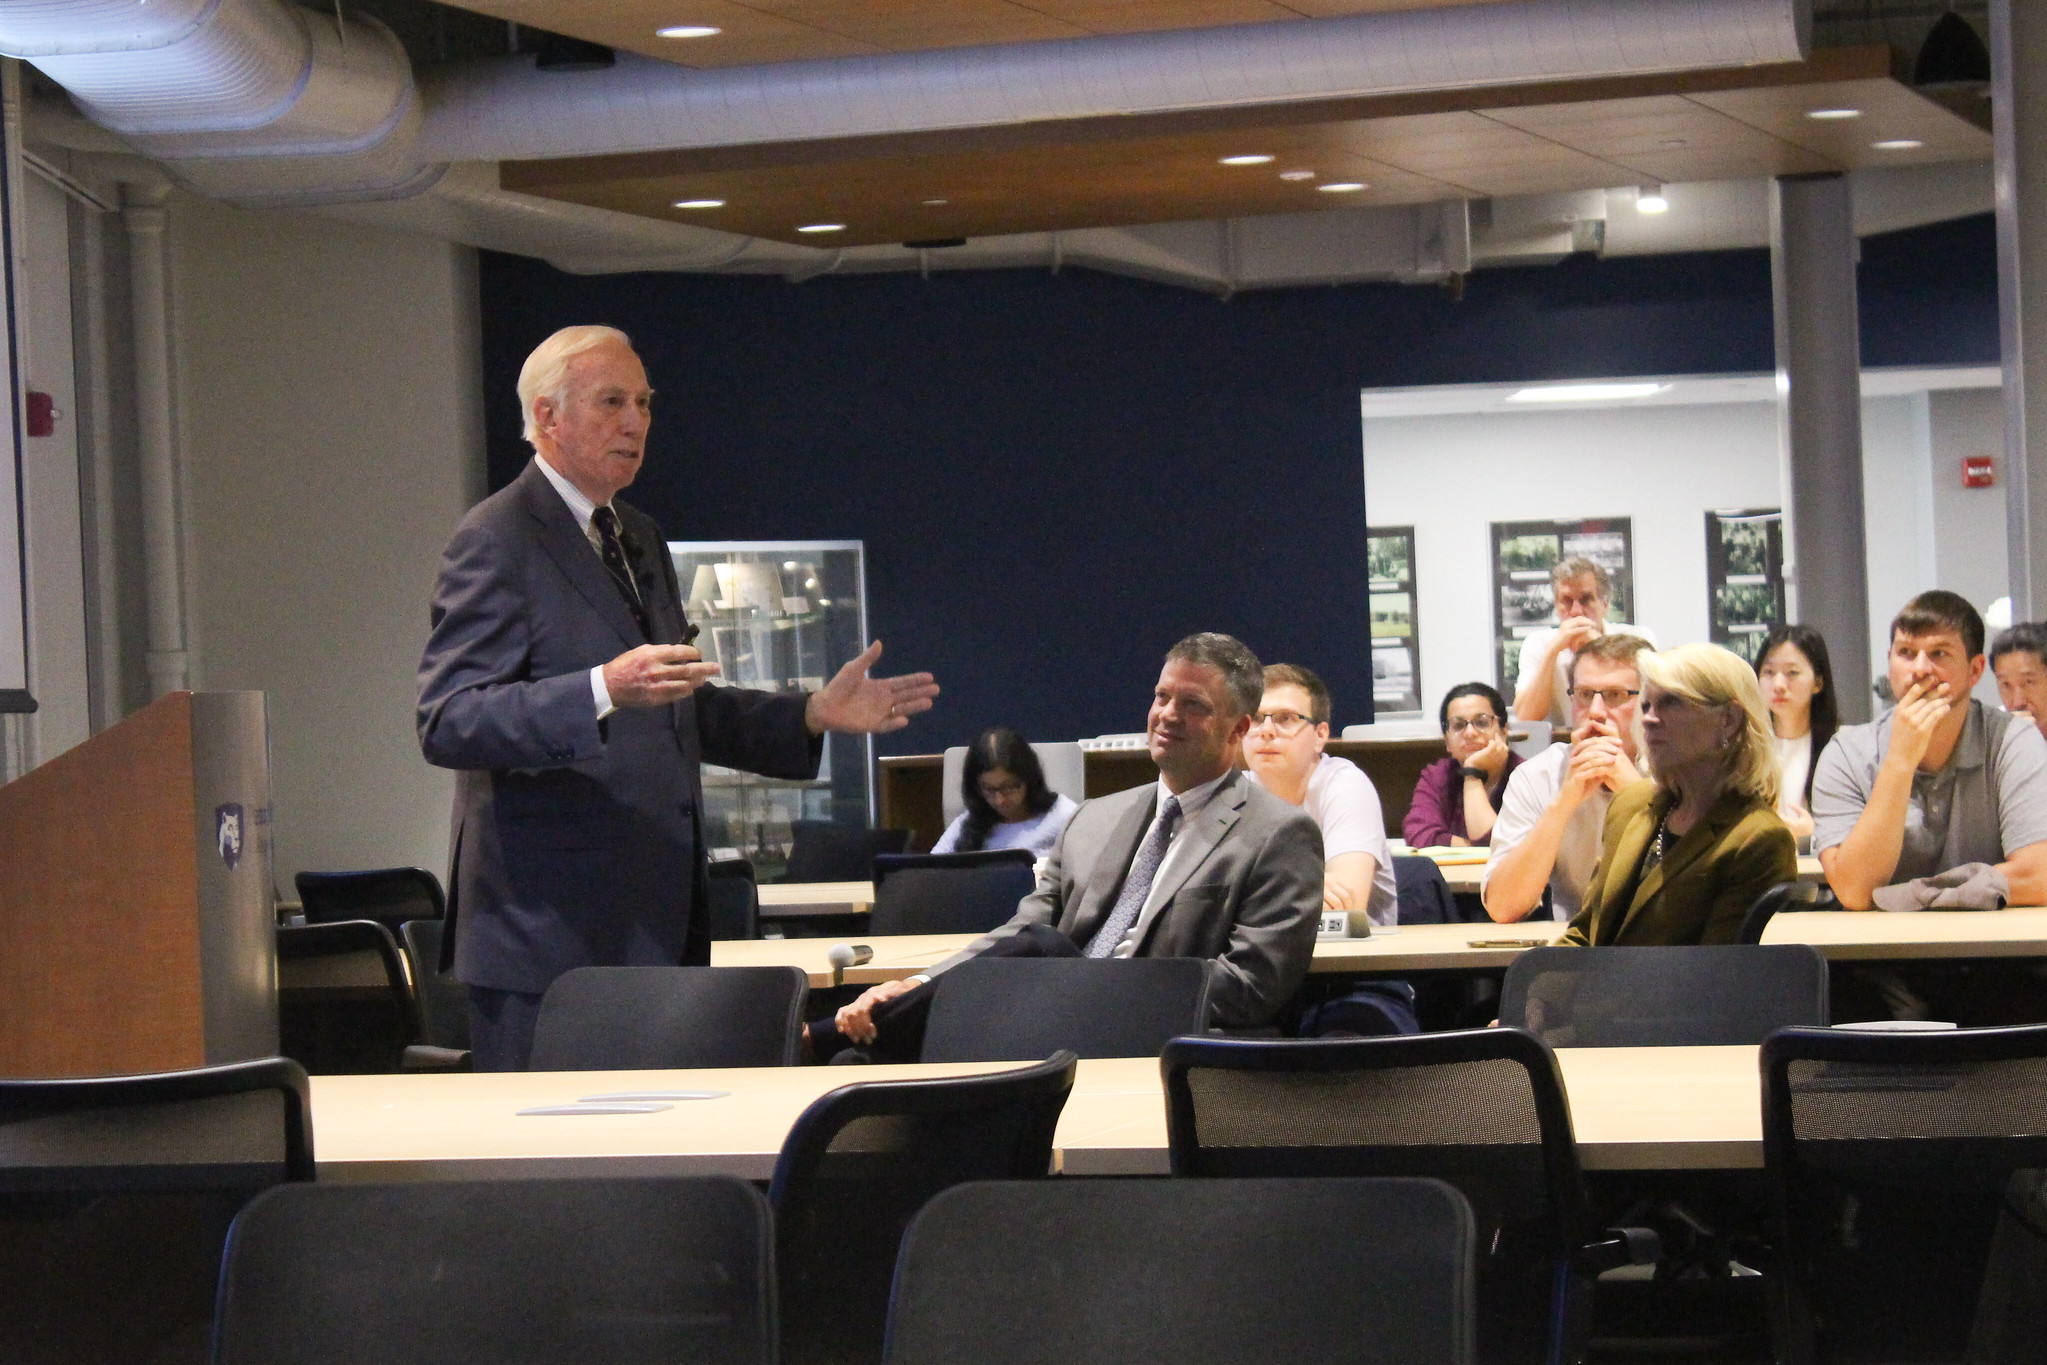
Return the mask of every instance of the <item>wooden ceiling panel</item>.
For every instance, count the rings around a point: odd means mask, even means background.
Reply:
[[[1413,9],[1442,4],[1517,3],[1521,0],[458,0],[462,8],[536,28],[577,37],[691,67],[718,67],[1120,33],[1145,32]],[[699,24],[723,30],[716,37],[667,41],[655,36],[657,28]]]
[[[1485,116],[1563,144],[1658,181],[1676,182],[1824,171],[1832,164],[1822,156],[1684,97],[1668,96],[1483,110]]]
[[[1795,86],[1692,93],[1687,98],[1815,154],[1842,168],[1990,158],[1991,133],[1894,80],[1869,79]],[[1810,118],[1811,110],[1858,109],[1860,117],[1833,120]],[[1898,139],[1917,141],[1918,148],[1884,149],[1873,144]]]

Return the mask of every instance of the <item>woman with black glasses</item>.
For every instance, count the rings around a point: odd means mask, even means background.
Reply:
[[[1488,845],[1509,776],[1521,761],[1507,746],[1506,702],[1498,691],[1484,682],[1469,682],[1449,689],[1438,712],[1448,755],[1422,770],[1403,821],[1403,836],[1410,847]]]

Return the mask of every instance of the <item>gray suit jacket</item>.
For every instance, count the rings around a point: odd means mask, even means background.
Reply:
[[[1309,815],[1234,772],[1174,841],[1179,849],[1135,928],[1142,956],[1209,959],[1211,1022],[1227,1028],[1267,1023],[1300,984],[1312,958],[1322,901],[1324,862],[1321,834]],[[1029,924],[1051,924],[1084,949],[1114,907],[1139,843],[1155,816],[1157,783],[1085,802],[1070,820],[1033,893],[1022,901],[1013,920],[928,971],[933,977]]]
[[[699,810],[702,760],[790,779],[814,776],[822,749],[803,724],[804,697],[708,686],[670,707],[621,709],[598,721],[588,671],[647,640],[570,510],[534,462],[515,481],[470,510],[445,550],[432,602],[432,631],[418,674],[417,732],[427,761],[457,770],[448,894],[451,962],[469,985],[539,994],[560,973],[582,965],[658,965],[708,961],[708,933],[696,908],[707,904]],[[685,625],[673,564],[658,526],[641,512],[615,501],[656,642],[679,642]]]

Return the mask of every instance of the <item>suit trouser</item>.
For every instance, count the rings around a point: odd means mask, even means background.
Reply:
[[[475,1071],[524,1071],[528,1066],[542,995],[470,986],[468,990],[471,1033],[472,1065]]]
[[[871,1013],[877,1037],[865,1046],[856,1045],[839,1032],[832,1020],[820,1020],[808,1026],[809,1043],[816,1061],[832,1063],[913,1063],[919,1061],[932,998],[937,982],[931,979],[877,1006]],[[1082,952],[1067,936],[1051,926],[1032,924],[991,944],[979,957],[1078,957]]]

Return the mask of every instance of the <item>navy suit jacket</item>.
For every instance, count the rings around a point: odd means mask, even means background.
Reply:
[[[707,963],[705,857],[700,830],[701,761],[797,780],[815,776],[823,745],[805,729],[803,697],[708,685],[669,707],[618,709],[599,722],[588,671],[647,640],[569,508],[535,463],[465,516],[444,553],[431,606],[432,631],[418,673],[417,733],[427,761],[457,770],[448,894],[448,957],[460,979],[473,986],[540,994],[557,975],[578,966]],[[658,526],[639,511],[614,500],[656,643],[679,643],[685,624],[675,570]]]

